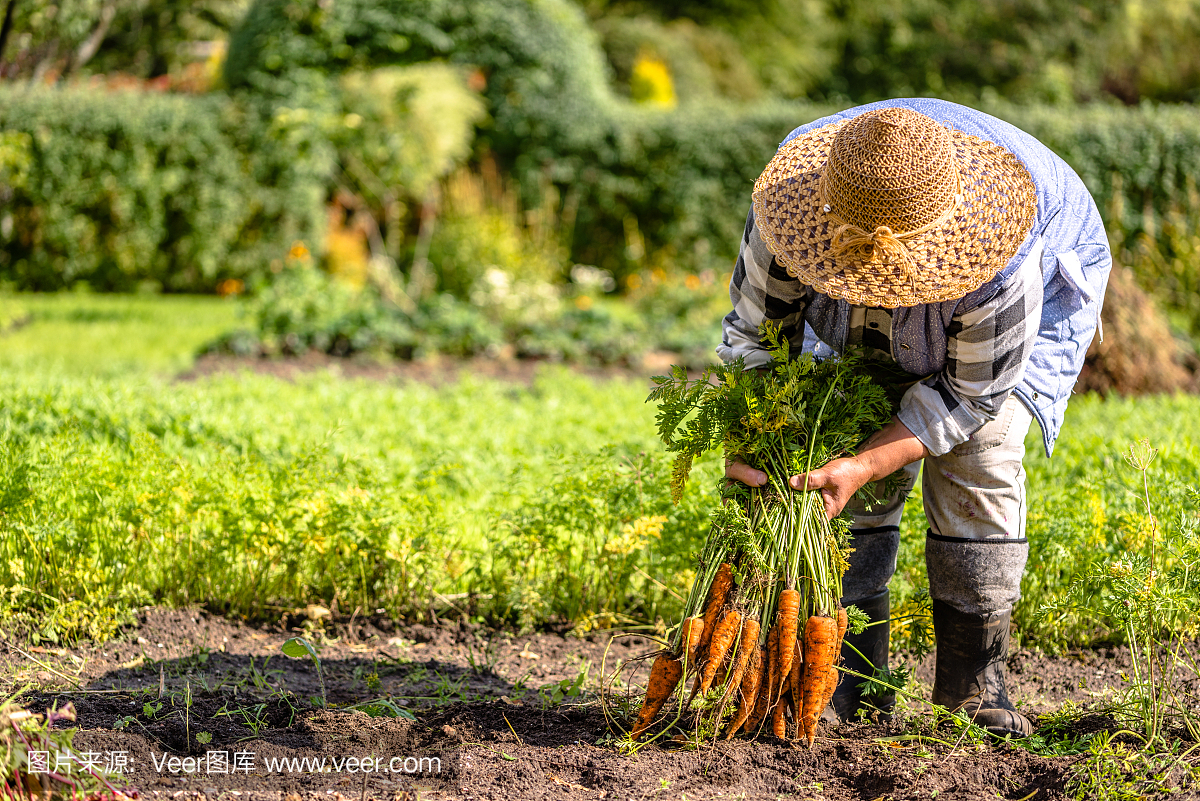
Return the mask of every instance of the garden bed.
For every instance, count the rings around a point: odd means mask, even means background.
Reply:
[[[130,770],[124,778],[145,797],[241,797],[251,799],[344,798],[601,798],[710,797],[858,799],[1066,798],[1077,756],[1043,756],[1012,744],[981,744],[945,727],[933,729],[928,715],[915,705],[889,723],[821,727],[814,749],[776,740],[722,742],[700,748],[650,745],[632,756],[621,753],[593,693],[606,648],[608,665],[648,650],[649,640],[636,632],[610,642],[612,632],[514,634],[445,620],[433,626],[393,626],[382,618],[303,625],[304,615],[286,615],[274,626],[251,627],[197,610],[144,610],[138,624],[104,645],[62,649],[8,643],[3,656],[5,683],[36,685],[20,702],[33,710],[72,702],[78,714],[75,748],[102,755],[127,753]],[[1010,692],[1020,708],[1029,714],[1052,715],[1068,702],[1084,703],[1119,685],[1129,654],[1121,648],[1052,656],[1021,649],[1010,660]],[[279,649],[288,637],[303,634],[318,643],[327,708],[321,708],[322,682],[312,660],[285,658]],[[1112,725],[1100,716],[1077,715],[1065,725],[1059,713],[1053,736],[1058,743]],[[933,657],[916,670],[917,683],[927,698]],[[221,762],[206,763],[210,751],[229,753],[231,772],[218,772]],[[359,711],[346,708],[383,697],[395,706]],[[288,764],[291,759],[325,760],[325,773],[308,766]],[[235,752],[250,753],[238,770],[232,770]],[[379,770],[361,768],[364,756]]]

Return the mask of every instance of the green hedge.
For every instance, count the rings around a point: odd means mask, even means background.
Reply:
[[[257,115],[223,97],[170,96],[128,92],[106,93],[84,88],[0,87],[0,121],[5,157],[0,159],[0,189],[5,196],[0,215],[0,279],[24,289],[57,290],[82,281],[97,289],[118,291],[150,286],[173,291],[210,291],[223,277],[249,278],[283,255],[293,240],[318,238],[324,222],[322,205],[325,174],[322,142],[311,148],[289,138],[285,125],[264,126]]]
[[[1195,194],[1200,168],[1200,114],[1194,106],[1157,106],[1147,104],[1137,108],[1103,105],[1076,107],[1041,107],[999,106],[988,110],[1040,139],[1059,154],[1076,170],[1094,195],[1112,234],[1132,236],[1147,230],[1156,231],[1158,219],[1189,203],[1189,196]]]

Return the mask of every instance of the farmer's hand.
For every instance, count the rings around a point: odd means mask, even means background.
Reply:
[[[767,483],[767,476],[763,471],[757,470],[743,463],[726,459],[725,478],[738,481],[751,487],[761,487]]]
[[[833,460],[822,467],[805,474],[800,474],[790,478],[789,485],[795,490],[820,490],[827,516],[831,519],[838,515],[861,487],[873,480],[870,467],[864,465],[856,456]]]
[[[881,480],[901,468],[930,454],[924,444],[895,416],[890,423],[865,442],[857,455],[834,460],[820,468],[807,473],[807,489],[821,491],[826,513],[831,519],[840,513],[860,488],[873,481]],[[806,489],[806,474],[800,474],[789,479],[790,486],[796,490]]]

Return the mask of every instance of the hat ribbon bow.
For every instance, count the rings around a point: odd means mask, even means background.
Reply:
[[[879,226],[870,232],[851,224],[843,224],[834,231],[831,243],[831,252],[836,263],[840,263],[846,258],[866,262],[884,262],[898,265],[902,279],[911,283],[915,291],[918,265],[902,238],[907,238],[921,232],[917,231],[897,235],[889,226]]]

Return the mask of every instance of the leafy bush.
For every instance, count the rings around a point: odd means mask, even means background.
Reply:
[[[460,357],[473,356],[498,347],[503,341],[503,332],[477,308],[445,293],[429,296],[409,313],[384,299],[373,287],[355,288],[305,263],[289,263],[268,287],[252,300],[246,310],[254,328],[234,331],[210,345],[210,349],[246,356],[300,355],[312,350],[340,357],[363,353],[408,359],[414,356],[440,353]]]
[[[681,102],[715,99],[719,97],[742,101],[758,99],[764,91],[756,73],[743,55],[739,43],[723,30],[713,27],[703,27],[688,19],[680,19],[664,24],[647,15],[632,17],[610,15],[596,20],[594,24],[601,37],[603,49],[613,71],[614,87],[617,92],[638,99],[634,90],[635,76],[639,64],[656,61],[663,65]]]
[[[196,60],[195,44],[220,40],[245,10],[245,0],[108,0],[104,2],[73,0],[40,0],[35,3],[12,3],[12,27],[4,56],[3,77],[11,79],[51,75],[72,76],[82,73],[117,73],[137,79],[162,78],[194,80],[196,71],[204,73],[206,65]]]
[[[329,75],[387,65],[444,60],[478,69],[493,120],[487,136],[490,147],[515,159],[519,153],[539,167],[544,160],[557,154],[563,145],[586,147],[600,135],[607,92],[603,62],[593,34],[577,7],[568,0],[345,0],[333,4],[307,0],[257,0],[232,36],[226,67],[226,80],[231,89],[247,88],[288,103],[297,91]]]
[[[437,187],[437,181],[455,170],[470,154],[475,124],[485,114],[481,99],[467,88],[459,70],[442,64],[424,64],[406,67],[387,67],[364,72],[352,72],[342,75],[338,85],[343,115],[330,129],[342,171],[350,178],[359,194],[372,199],[380,218],[393,223],[389,216],[398,219],[403,209],[392,209],[391,205],[428,200]]]
[[[437,354],[466,357],[484,354],[587,364],[641,366],[649,351],[670,351],[672,361],[699,368],[709,363],[720,337],[720,321],[728,298],[710,277],[651,277],[632,303],[605,297],[601,283],[588,283],[587,271],[576,268],[577,282],[563,287],[537,281],[515,281],[510,274],[493,266],[469,288],[470,301],[446,292],[432,293],[407,309],[387,299],[373,284],[359,289],[320,270],[307,257],[290,259],[273,281],[249,300],[244,308],[248,326],[225,335],[209,345],[210,350],[246,356],[300,355],[311,350],[338,356],[364,353],[406,359]],[[604,272],[590,269],[611,281]]]
[[[487,296],[499,287],[488,288],[487,282],[502,274],[509,294],[517,286],[531,298],[505,297],[516,304],[530,302],[547,288],[539,285],[561,282],[565,257],[552,229],[554,225],[533,216],[533,225],[526,225],[515,193],[508,189],[493,167],[478,175],[471,171],[461,170],[442,183],[443,212],[433,225],[427,258],[437,280],[436,289],[464,300],[473,299],[480,305],[494,303]]]
[[[623,456],[607,449],[563,459],[553,478],[526,500],[520,510],[505,516],[498,527],[502,533],[487,581],[502,613],[525,628],[552,618],[577,623],[577,628],[606,627],[619,621],[669,619],[678,616],[694,576],[694,550],[703,539],[708,527],[706,496],[690,492],[678,507],[664,491],[671,464],[662,454]]]
[[[0,126],[10,157],[0,159],[0,180],[7,198],[0,220],[0,278],[26,289],[57,290],[83,280],[96,289],[128,290],[147,285],[175,291],[209,291],[221,278],[251,276],[295,239],[318,235],[322,223],[320,169],[287,141],[285,125],[263,131],[244,110],[219,97],[171,97],[122,92],[102,94],[81,87],[65,89],[0,87]]]
[[[758,80],[776,95],[819,97],[867,102],[888,97],[935,96],[971,103],[995,94],[1023,102],[1067,102],[1117,98],[1126,103],[1195,101],[1200,59],[1193,44],[1200,29],[1200,5],[1192,0],[1169,3],[1129,4],[1068,0],[984,0],[975,3],[939,0],[581,0],[590,15],[603,29],[626,16],[659,18],[669,25],[694,22],[735,39],[734,47],[755,69]]]

